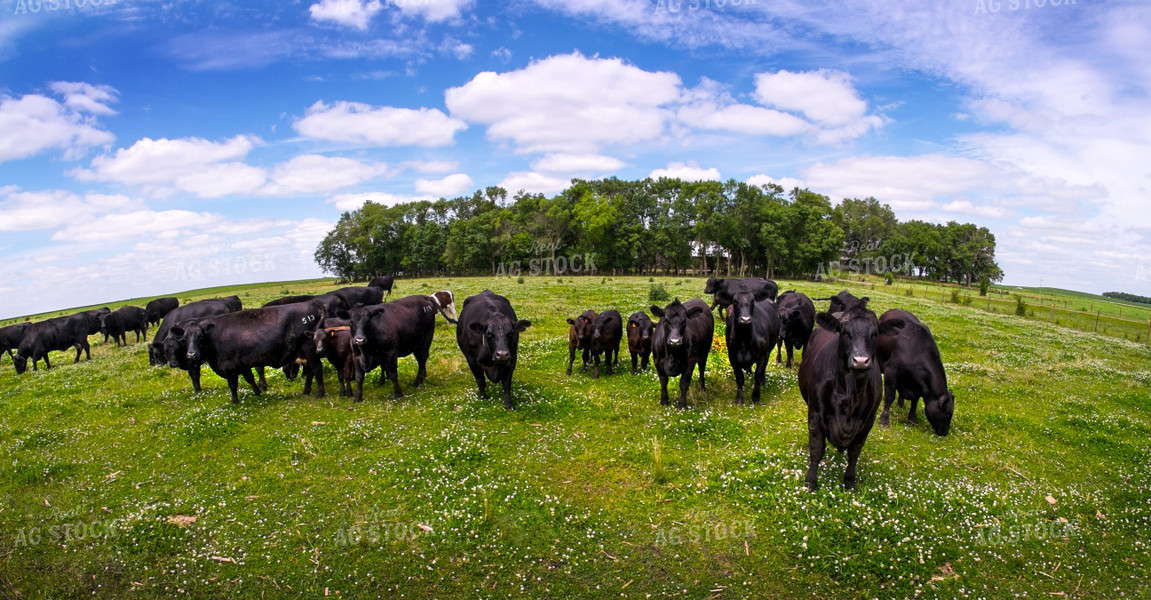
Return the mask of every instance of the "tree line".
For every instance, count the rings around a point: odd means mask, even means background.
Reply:
[[[1109,298],[1144,304],[1151,304],[1151,298],[1144,296],[1121,292],[1104,292],[1102,295]]]
[[[984,227],[952,221],[944,225],[913,220],[900,223],[891,208],[875,199],[847,199],[834,207],[829,197],[799,187],[788,192],[776,184],[758,186],[734,180],[696,182],[665,178],[630,181],[611,178],[599,180],[572,179],[572,186],[553,196],[520,192],[509,200],[505,189],[493,185],[468,196],[432,201],[416,201],[389,206],[368,201],[358,210],[345,212],[315,250],[314,258],[323,270],[347,280],[361,280],[377,274],[401,273],[407,276],[513,274],[514,266],[527,273],[530,264],[537,274],[560,275],[593,265],[596,272],[615,274],[710,274],[802,278],[835,270],[876,272],[967,284],[1002,280],[1003,274],[995,261],[995,236]]]

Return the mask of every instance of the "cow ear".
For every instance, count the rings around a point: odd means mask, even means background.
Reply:
[[[754,294],[754,298],[756,302],[762,302],[771,299],[771,295],[769,291],[761,289]]]
[[[861,309],[864,309],[869,301],[869,297],[863,297],[859,299],[859,302],[857,306]]]
[[[575,323],[575,322],[572,318],[568,318],[567,321],[567,323],[574,325]]]
[[[828,313],[818,313],[816,316],[817,323],[822,327],[833,332],[839,332],[841,327],[840,321],[832,315]]]
[[[531,324],[530,320],[520,320],[515,324],[514,329],[518,332],[522,332],[528,328]]]
[[[693,318],[705,312],[710,312],[705,309],[698,306],[694,306],[686,312],[687,319]]]
[[[475,332],[480,334],[484,334],[487,328],[485,324],[480,322],[473,322],[469,324],[470,329]]]
[[[893,334],[898,330],[903,328],[906,324],[905,320],[898,318],[894,318],[879,322],[879,335],[889,335]]]
[[[178,326],[173,326],[169,331],[172,335],[178,338],[183,337],[185,333],[184,329]]]
[[[664,315],[664,310],[660,307],[652,304],[650,308],[653,315],[657,317],[662,319]]]

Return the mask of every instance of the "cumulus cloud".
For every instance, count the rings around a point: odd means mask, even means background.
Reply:
[[[240,135],[221,142],[214,142],[200,138],[158,139],[143,138],[127,148],[119,149],[114,154],[99,156],[93,159],[88,169],[78,169],[72,173],[82,181],[113,182],[140,187],[147,193],[159,196],[168,195],[178,190],[209,198],[256,191],[265,181],[264,171],[241,162],[251,150],[261,142],[258,138]]]
[[[366,163],[348,158],[317,155],[301,155],[293,158],[276,166],[271,173],[269,184],[259,192],[264,195],[287,195],[320,193],[329,192],[369,181],[388,173],[388,165],[384,163]]]
[[[377,0],[366,2],[359,0],[324,0],[309,7],[309,15],[313,21],[322,22],[329,22],[363,31],[367,30],[372,18],[383,9],[383,5]]]
[[[116,100],[116,92],[114,88],[83,83],[57,82],[50,85],[54,91],[64,97],[64,102],[39,94],[28,94],[18,98],[0,94],[0,162],[29,157],[51,149],[63,150],[65,159],[79,158],[88,148],[111,144],[116,136],[101,128],[95,117],[116,114],[108,105]]]
[[[653,140],[664,133],[666,121],[671,114],[666,106],[676,101],[680,94],[680,77],[674,73],[645,71],[618,59],[589,58],[575,52],[535,61],[523,69],[503,73],[483,72],[464,85],[446,90],[446,103],[453,116],[488,126],[487,137],[492,141],[512,143],[517,152],[594,152],[605,146],[633,144]]]
[[[797,188],[804,188],[805,184],[802,180],[788,177],[784,177],[777,179],[765,174],[757,174],[747,178],[746,183],[755,186],[765,186],[771,184],[779,185],[785,192],[789,192],[793,189]]]
[[[533,162],[531,166],[533,170],[552,173],[609,173],[625,167],[626,163],[613,157],[591,153],[579,154],[551,153]]]
[[[421,179],[417,179],[415,183],[415,190],[421,194],[442,197],[451,197],[469,190],[473,187],[473,181],[469,175],[462,173],[457,173],[437,180]]]
[[[91,193],[80,195],[63,190],[22,191],[14,185],[0,189],[0,231],[24,231],[50,229],[73,223],[81,223],[87,226],[98,216],[110,213],[136,209],[144,206],[141,201],[126,196]]]
[[[672,178],[677,178],[687,181],[719,181],[721,178],[720,172],[714,167],[705,169],[700,167],[694,162],[670,162],[666,168],[656,169],[649,174],[649,178],[656,179],[661,177]]]
[[[368,192],[364,193],[354,193],[342,194],[329,198],[326,202],[333,205],[341,211],[349,211],[361,209],[363,204],[368,201],[387,206],[420,201],[436,201],[439,197],[424,195],[407,195],[384,192]]]
[[[459,19],[465,10],[471,7],[473,0],[390,0],[390,4],[396,7],[406,16],[418,16],[429,22],[439,22]]]
[[[467,127],[463,121],[449,117],[439,110],[426,108],[414,109],[390,107],[374,107],[367,104],[352,102],[336,102],[330,105],[318,101],[308,108],[304,117],[296,120],[293,125],[294,129],[305,137],[368,146],[415,146],[432,147],[445,146],[454,143],[454,135]]]
[[[570,180],[534,172],[517,171],[509,173],[498,185],[513,195],[521,191],[531,194],[540,194],[551,195],[562,191],[570,185]]]

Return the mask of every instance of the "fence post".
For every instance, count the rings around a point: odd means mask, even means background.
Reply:
[[[1050,322],[1052,323],[1054,322],[1055,310],[1056,307],[1054,302],[1053,302],[1051,310]]]
[[[1097,318],[1095,323],[1095,327],[1094,331],[1097,332],[1098,330],[1099,318],[1100,314],[1101,313],[1097,312]]]
[[[1151,319],[1149,319],[1148,335],[1147,340],[1148,345],[1151,345]]]

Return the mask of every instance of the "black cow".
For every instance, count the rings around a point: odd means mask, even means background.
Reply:
[[[881,372],[876,350],[878,335],[883,331],[901,326],[902,322],[894,319],[881,326],[874,313],[866,308],[867,297],[840,313],[819,313],[816,318],[819,325],[811,336],[798,372],[798,381],[801,394],[808,407],[808,434],[809,465],[805,483],[811,492],[818,488],[818,468],[828,442],[841,451],[848,450],[848,464],[842,481],[847,489],[854,489],[856,482],[856,464],[867,437],[874,423],[882,391]]]
[[[325,317],[334,316],[339,310],[345,310],[350,308],[341,297],[332,292],[319,295],[300,295],[288,296],[267,302],[260,307],[283,306],[293,304],[318,301],[323,307]]]
[[[776,307],[780,321],[780,336],[777,346],[777,363],[782,363],[782,353],[785,346],[787,351],[787,360],[786,367],[790,369],[792,365],[794,349],[802,350],[806,345],[814,327],[816,310],[812,301],[804,294],[792,290],[783,293],[777,298]]]
[[[144,310],[146,311],[149,325],[153,324],[157,324],[172,310],[179,306],[179,300],[174,297],[166,297],[153,300],[147,303]]]
[[[78,313],[29,324],[19,342],[17,352],[13,357],[16,374],[23,374],[27,369],[28,360],[32,360],[33,370],[38,370],[37,363],[42,357],[48,370],[50,368],[49,351],[65,351],[73,347],[77,350],[74,364],[78,363],[82,353],[86,353],[87,359],[91,360],[88,339],[91,316],[85,313]]]
[[[0,355],[6,352],[12,357],[17,349],[26,329],[31,323],[18,323],[0,328]]]
[[[371,306],[383,303],[383,293],[380,288],[369,286],[353,286],[338,289],[328,293],[341,299],[346,307],[350,309],[360,306]]]
[[[632,365],[632,375],[636,374],[637,368],[637,359],[642,358],[641,369],[647,369],[649,365],[649,359],[652,352],[652,333],[654,329],[654,324],[645,312],[639,311],[630,316],[626,328]]]
[[[403,396],[398,377],[398,358],[414,354],[418,365],[418,372],[413,386],[420,387],[426,378],[426,365],[435,330],[435,317],[440,305],[431,297],[424,295],[413,295],[385,304],[357,307],[349,311],[340,311],[339,316],[348,320],[351,327],[351,339],[356,355],[356,388],[354,401],[361,402],[364,376],[379,366],[383,368],[384,376],[392,380],[395,399]]]
[[[719,305],[722,317],[726,308],[732,304],[734,294],[740,291],[746,291],[754,294],[765,293],[769,299],[774,301],[778,292],[778,285],[773,281],[761,278],[726,279],[711,277],[706,281],[704,293],[713,295],[713,301],[710,309],[714,310]]]
[[[954,410],[954,395],[948,387],[945,372],[938,347],[929,329],[913,314],[903,310],[893,309],[884,313],[880,319],[881,328],[888,322],[903,321],[903,327],[885,329],[878,339],[877,352],[884,377],[885,390],[883,410],[879,419],[880,426],[889,426],[889,410],[897,395],[900,408],[904,407],[904,399],[911,399],[909,421],[917,423],[916,409],[920,398],[924,398],[924,411],[928,421],[937,435],[944,436],[948,434]]]
[[[261,307],[280,306],[284,305],[310,301],[317,297],[316,295],[295,295],[291,296],[287,296],[276,299],[263,304]]]
[[[306,362],[305,394],[309,394],[313,377],[317,383],[316,398],[323,398],[324,392],[322,363],[315,351],[313,333],[322,318],[323,306],[319,301],[245,310],[199,319],[182,326],[174,326],[169,334],[186,339],[187,358],[190,363],[205,362],[220,376],[228,381],[232,402],[238,403],[238,380],[241,375],[257,395],[262,393],[253,376],[252,369],[267,366],[279,368],[294,362],[300,357]]]
[[[665,308],[651,305],[652,314],[660,319],[655,327],[652,342],[654,361],[661,386],[661,405],[669,405],[669,398],[667,389],[669,377],[680,376],[678,408],[687,409],[686,395],[691,382],[693,369],[698,365],[700,390],[705,390],[705,371],[707,358],[710,352],[714,333],[714,321],[708,305],[698,298],[682,303],[677,298]]]
[[[340,397],[353,397],[352,383],[356,378],[356,356],[352,344],[351,321],[332,317],[324,319],[313,335],[317,353],[327,359],[336,372],[340,388]]]
[[[209,299],[210,300],[223,302],[230,310],[232,312],[243,310],[242,300],[236,295],[226,297],[220,297]]]
[[[171,351],[164,348],[172,327],[178,324],[192,319],[223,314],[236,311],[235,304],[228,299],[221,299],[217,298],[192,302],[176,308],[171,311],[165,316],[152,341],[149,345],[149,359],[150,365],[156,366],[170,363]],[[197,370],[194,379],[196,390],[199,391]],[[184,341],[180,340],[174,348],[184,346]],[[179,368],[188,369],[182,363]],[[187,353],[181,352],[181,356]]]
[[[780,321],[774,304],[766,291],[761,289],[756,293],[741,291],[735,293],[732,304],[727,307],[726,330],[729,362],[733,370],[737,385],[736,404],[743,404],[744,372],[755,368],[752,396],[753,404],[759,401],[767,364],[780,336]]]
[[[466,298],[462,307],[457,328],[457,344],[464,356],[477,383],[479,396],[486,399],[486,378],[503,386],[503,403],[506,409],[514,409],[510,394],[512,378],[516,364],[518,348],[519,334],[531,325],[530,321],[518,319],[514,310],[506,298],[486,290],[480,294]]]
[[[818,298],[814,301],[830,301],[828,312],[832,314],[843,312],[863,301],[862,299],[858,298],[846,291],[842,291],[836,295],[828,298]]]
[[[568,317],[569,329],[569,363],[566,374],[570,377],[577,349],[582,350],[582,367],[581,372],[585,372],[589,369],[591,341],[592,322],[599,314],[590,309],[573,319]]]
[[[386,290],[388,296],[392,292],[394,281],[394,277],[389,275],[381,275],[374,278],[366,285],[369,287],[374,287],[382,290]]]
[[[103,316],[112,312],[108,307],[103,307],[98,309],[93,309],[76,313],[76,315],[82,315],[87,325],[88,331],[88,335],[95,335],[101,333],[101,320]],[[106,343],[109,337],[108,334],[104,334],[103,342]]]
[[[137,343],[141,342],[141,335],[146,342],[146,335],[149,322],[148,314],[144,309],[134,306],[124,306],[112,312],[101,315],[100,320],[100,332],[110,337],[119,345],[127,345],[126,333],[130,331],[135,333]]]
[[[595,364],[595,372],[593,378],[598,379],[600,372],[600,356],[603,354],[608,376],[613,374],[613,368],[618,362],[623,331],[622,317],[618,310],[611,309],[599,314],[592,322],[592,331],[590,352]]]

